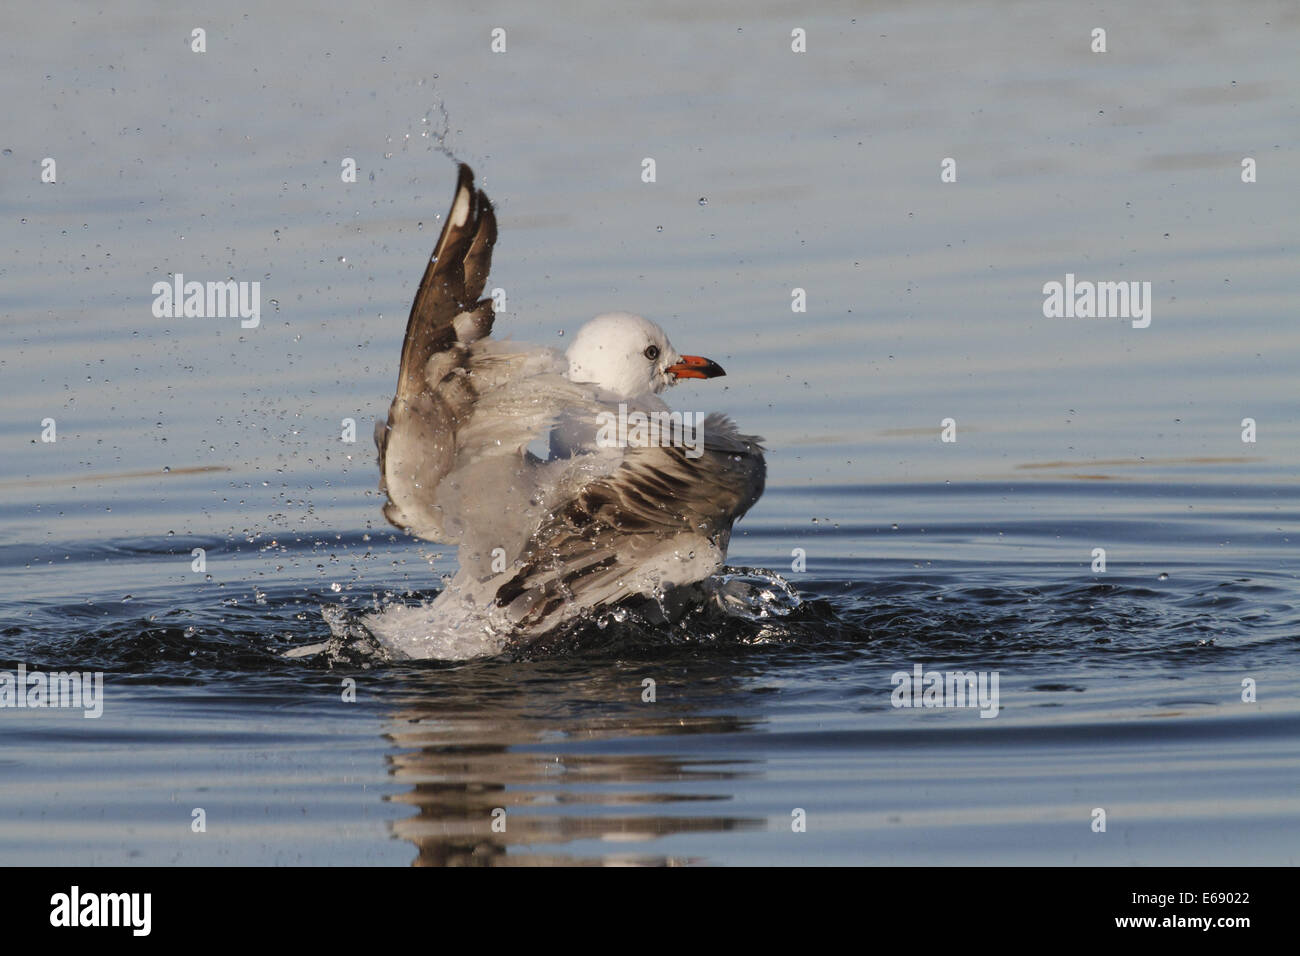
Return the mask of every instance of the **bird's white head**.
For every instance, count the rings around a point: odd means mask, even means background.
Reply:
[[[697,356],[680,354],[672,346],[663,330],[655,323],[635,314],[616,312],[599,315],[581,328],[566,353],[569,363],[568,379],[575,382],[594,384],[620,398],[632,398],[649,393],[658,393],[681,378],[709,378],[725,375],[723,369],[713,361]]]

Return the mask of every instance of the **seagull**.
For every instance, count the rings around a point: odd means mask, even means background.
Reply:
[[[403,344],[396,392],[387,415],[375,428],[384,516],[392,525],[422,539],[456,546],[459,570],[435,600],[418,608],[393,604],[365,618],[365,626],[394,656],[460,658],[490,655],[526,645],[575,620],[621,606],[648,608],[654,621],[675,621],[699,599],[699,584],[723,568],[733,525],[761,497],[766,477],[761,437],[740,434],[723,414],[672,413],[659,394],[684,379],[709,379],[725,374],[716,361],[677,352],[660,326],[638,315],[618,311],[597,316],[580,329],[567,351],[492,338],[495,300],[482,297],[498,232],[494,208],[467,165],[460,163],[454,199],[413,302]]]

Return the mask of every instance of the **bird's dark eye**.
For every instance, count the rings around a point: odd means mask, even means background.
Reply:
[[[659,357],[660,353],[658,346],[654,345],[650,345],[645,349],[644,354],[646,358],[653,361]]]

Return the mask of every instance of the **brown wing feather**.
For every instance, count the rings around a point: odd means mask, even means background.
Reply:
[[[492,324],[491,300],[479,301],[490,268],[492,249],[497,236],[497,225],[493,206],[484,191],[475,189],[473,172],[467,164],[460,164],[457,189],[444,226],[414,298],[404,339],[397,396],[422,390],[425,385],[424,368],[431,356],[448,348],[459,339],[453,322],[460,313],[477,310],[486,305],[486,325],[478,330],[480,338],[490,333]],[[459,206],[467,206],[463,222],[455,221]]]
[[[591,607],[617,603],[640,592],[630,576],[645,569],[659,553],[690,547],[690,540],[715,547],[719,555],[725,554],[732,527],[763,493],[765,465],[759,438],[736,435],[728,420],[714,414],[704,424],[723,433],[715,443],[706,443],[702,457],[691,459],[678,447],[629,448],[621,465],[610,475],[593,480],[543,522],[531,539],[516,572],[498,588],[496,602],[517,625],[540,633],[564,619],[568,605]],[[660,585],[679,584],[668,571]]]
[[[465,371],[469,344],[490,334],[494,318],[491,298],[479,300],[489,272],[498,228],[492,204],[484,192],[475,188],[472,169],[461,163],[456,191],[441,233],[414,298],[403,343],[397,389],[385,423],[377,424],[375,437],[381,474],[380,491],[389,497],[383,513],[391,523],[425,537],[438,538],[443,524],[436,498],[437,485],[455,462],[456,427],[466,418],[477,396]]]

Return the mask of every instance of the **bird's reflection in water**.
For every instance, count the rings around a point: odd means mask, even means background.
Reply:
[[[413,681],[411,701],[392,715],[390,774],[413,788],[389,799],[415,807],[416,814],[393,822],[394,833],[418,847],[415,865],[489,865],[610,864],[675,865],[696,862],[691,858],[649,853],[629,847],[676,834],[765,828],[765,818],[720,814],[718,802],[730,800],[731,787],[708,785],[761,772],[757,761],[691,755],[691,747],[656,746],[649,738],[741,733],[752,730],[757,721],[737,716],[699,713],[699,703],[688,704],[668,693],[675,682],[651,664],[564,673],[564,666],[497,663],[422,674]],[[658,680],[658,702],[642,701],[644,677]],[[609,847],[566,852],[566,843],[600,840]],[[679,666],[677,680],[732,683],[735,677],[714,675],[681,678]]]

